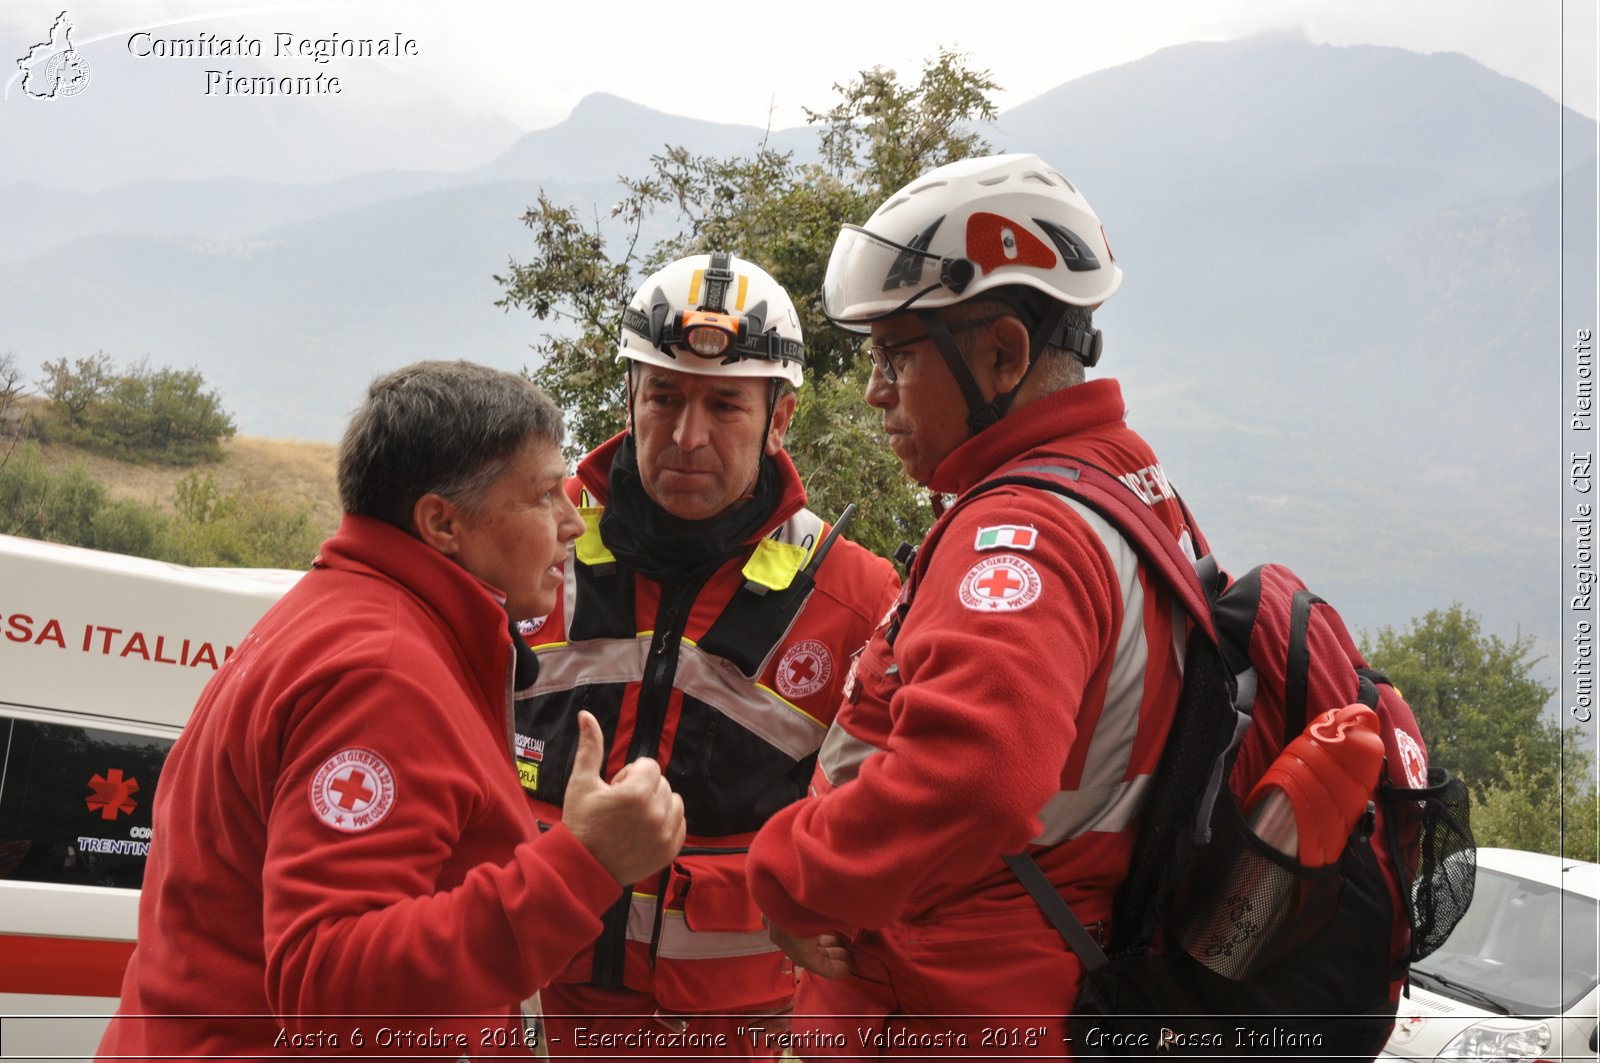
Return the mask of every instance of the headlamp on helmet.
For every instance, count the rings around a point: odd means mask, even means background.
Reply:
[[[691,372],[781,378],[797,385],[801,382],[804,347],[793,305],[781,287],[764,271],[725,252],[679,260],[653,276],[622,314],[623,340],[620,356]],[[676,302],[669,293],[682,288],[686,297]],[[743,309],[753,297],[755,304]]]

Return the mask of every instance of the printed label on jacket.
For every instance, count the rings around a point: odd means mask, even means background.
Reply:
[[[974,546],[976,550],[1008,549],[1032,551],[1037,539],[1037,530],[1031,526],[1002,525],[982,528],[977,531]]]

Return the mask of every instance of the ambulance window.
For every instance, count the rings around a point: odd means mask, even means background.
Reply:
[[[169,739],[0,717],[0,837],[0,879],[138,889],[141,884],[151,836],[151,810],[161,767],[173,743]]]

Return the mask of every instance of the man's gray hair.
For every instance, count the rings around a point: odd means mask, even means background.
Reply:
[[[471,513],[481,513],[488,488],[504,473],[519,452],[530,443],[549,441],[559,446],[565,434],[560,411],[540,389],[521,376],[464,361],[426,361],[409,365],[372,381],[365,404],[352,416],[339,448],[337,467],[340,498],[344,512],[378,518],[413,534],[413,508],[423,494],[437,494]]]
[[[1051,392],[1083,383],[1086,378],[1084,365],[1074,354],[1058,346],[1047,346],[1041,352],[1031,377],[1038,380],[1044,393]],[[959,304],[963,311],[960,320],[973,320],[985,317],[1007,315],[1017,317],[1031,334],[1035,325],[1028,314],[1009,300],[998,298],[980,298]],[[1092,311],[1086,307],[1067,305],[1063,323],[1084,331],[1092,329]],[[964,357],[970,358],[981,334],[968,331],[957,335],[957,345]]]

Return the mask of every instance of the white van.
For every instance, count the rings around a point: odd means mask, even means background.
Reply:
[[[1600,865],[1518,850],[1480,848],[1474,898],[1466,915],[1440,950],[1412,966],[1410,999],[1402,999],[1385,1057],[1413,1060],[1488,1059],[1528,1061],[1597,1059],[1597,955],[1600,951],[1597,899],[1600,895]]]
[[[152,833],[151,810],[163,763],[203,687],[252,625],[302,574],[288,571],[197,569],[0,535],[0,993],[0,1041],[6,1057],[91,1057],[119,996],[122,975],[135,941],[139,890]]]

